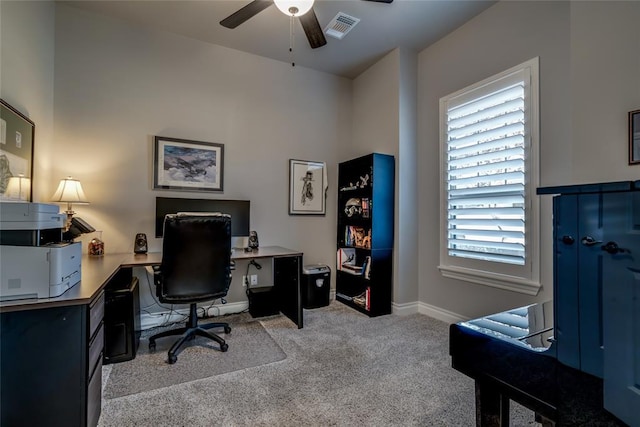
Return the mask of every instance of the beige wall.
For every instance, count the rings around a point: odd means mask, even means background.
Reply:
[[[394,303],[397,309],[414,305],[418,300],[418,258],[418,231],[420,218],[418,214],[417,204],[419,189],[418,185],[417,128],[417,52],[401,49],[399,60],[400,73],[399,92],[399,134],[398,167],[396,171],[397,204],[396,217],[396,245],[394,271]]]
[[[536,298],[441,277],[437,269],[439,257],[439,210],[438,101],[441,97],[536,56],[540,57],[540,185],[545,186],[604,181],[638,179],[640,170],[627,165],[626,112],[640,106],[640,27],[635,24],[640,18],[640,2],[500,2],[476,17],[460,28],[419,54],[419,124],[420,200],[419,205],[420,225],[420,302],[445,315],[474,317],[533,302],[552,298],[553,281],[551,197],[541,197],[541,279],[543,288]]]
[[[153,238],[153,213],[155,196],[200,197],[198,193],[152,191],[152,136],[157,135],[225,143],[225,192],[215,198],[246,198],[252,201],[252,228],[258,230],[261,245],[286,245],[305,252],[305,263],[318,262],[334,266],[337,162],[375,151],[396,155],[396,256],[393,294],[397,306],[417,304],[430,315],[472,317],[552,297],[551,200],[542,197],[542,291],[537,298],[442,278],[438,272],[439,229],[438,98],[537,55],[541,61],[541,185],[639,179],[637,167],[626,166],[626,112],[640,107],[640,26],[640,2],[500,2],[418,55],[418,66],[412,53],[396,49],[353,81],[227,49],[168,34],[150,31],[50,2],[0,2],[1,33],[0,95],[36,122],[35,201],[47,202],[59,179],[70,173],[82,180],[92,204],[76,207],[77,213],[103,232],[107,252],[131,252],[135,232],[146,232],[153,250],[159,250],[160,241]],[[325,217],[290,217],[287,213],[288,158],[327,161],[330,186]],[[417,100],[417,119],[412,115],[412,91]],[[243,300],[241,287],[232,297]]]
[[[640,1],[609,1],[587,2],[578,1],[571,4],[571,78],[570,93],[573,105],[571,117],[573,135],[571,151],[572,159],[573,183],[599,182],[640,179],[640,165],[628,166],[628,112],[640,108]]]
[[[440,247],[439,218],[440,214],[439,113],[439,98],[535,57],[540,57],[541,171],[541,183],[562,182],[570,176],[562,164],[570,164],[570,149],[565,146],[570,134],[568,119],[569,45],[569,4],[564,2],[500,2],[479,15],[419,55],[419,133],[420,191],[419,214],[422,219],[419,238],[420,252],[420,281],[419,300],[426,306],[455,316],[474,317],[552,298],[552,276],[550,203],[543,203],[542,228],[547,237],[542,239],[542,266],[541,279],[543,286],[537,298],[458,280],[443,278],[438,270]]]
[[[1,54],[0,67],[0,97],[35,123],[33,196],[35,200],[41,200],[45,197],[49,197],[52,163],[53,144],[54,58],[54,31],[55,23],[54,12],[55,6],[53,2],[38,2],[0,1],[0,50]]]
[[[56,16],[55,121],[56,125],[54,175],[60,178],[70,174],[81,180],[91,205],[77,207],[77,213],[102,232],[106,252],[132,252],[134,235],[143,231],[150,238],[150,251],[159,251],[161,239],[154,239],[155,197],[177,197],[247,199],[251,200],[251,228],[258,232],[261,245],[278,245],[304,251],[304,263],[334,264],[336,207],[335,179],[338,147],[347,144],[350,131],[350,81],[334,76],[170,34],[133,27],[125,23],[64,6],[58,6]],[[199,193],[152,190],[152,148],[154,135],[225,144],[224,193],[212,195]],[[326,216],[288,216],[288,162],[290,158],[327,162],[330,183]],[[246,299],[239,284],[245,268],[239,264],[229,297],[230,301]],[[272,284],[265,271],[261,271],[260,284]]]
[[[342,147],[340,156],[345,160],[373,152],[395,155],[395,206],[393,288],[392,297],[395,311],[405,308],[407,304],[417,303],[417,219],[415,203],[417,199],[416,142],[416,102],[417,96],[416,85],[417,55],[407,50],[395,49],[356,78],[353,85],[353,139],[347,147]]]

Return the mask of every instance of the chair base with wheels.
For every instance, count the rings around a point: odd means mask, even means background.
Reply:
[[[159,338],[170,336],[181,335],[180,339],[174,343],[168,352],[168,364],[174,364],[177,360],[177,356],[184,348],[183,344],[187,341],[192,340],[197,336],[208,338],[220,344],[220,351],[225,352],[228,350],[228,345],[223,338],[214,333],[209,331],[209,329],[216,328],[223,328],[225,334],[231,333],[231,329],[228,323],[219,322],[209,323],[198,325],[197,311],[196,303],[191,303],[189,318],[185,327],[168,330],[154,335],[149,338],[149,349],[151,352],[155,351],[156,345],[155,341]]]

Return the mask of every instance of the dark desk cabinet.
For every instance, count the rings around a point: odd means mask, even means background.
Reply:
[[[138,278],[132,276],[132,268],[121,269],[105,288],[105,303],[104,326],[105,343],[103,364],[117,363],[134,359],[138,349],[141,332],[140,319],[139,292],[139,283]]]
[[[22,426],[73,427],[94,426],[98,424],[101,411],[102,361],[111,362],[128,360],[134,357],[140,331],[137,294],[138,282],[132,279],[132,267],[161,264],[161,253],[140,255],[129,254],[110,254],[99,257],[82,257],[82,280],[59,297],[0,302],[0,427]],[[280,309],[301,328],[303,324],[300,288],[300,274],[303,253],[280,247],[262,247],[257,251],[235,254],[234,259],[272,258],[274,262],[274,287],[282,298]],[[106,306],[116,304],[116,309],[107,311]]]
[[[283,256],[273,258],[274,287],[279,303],[279,310],[292,321],[297,324],[298,328],[303,328],[302,298],[300,282],[301,278],[302,260],[302,256]]]
[[[25,310],[2,313],[0,320],[0,373],[0,425],[5,426],[95,426],[99,419],[101,407],[102,355],[104,336],[103,319],[104,307],[104,293],[100,293],[88,304]]]

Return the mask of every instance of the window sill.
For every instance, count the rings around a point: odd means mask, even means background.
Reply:
[[[534,296],[537,295],[542,287],[540,283],[518,277],[465,268],[454,266],[444,266],[440,265],[438,268],[444,277],[460,280],[496,288],[520,293]]]

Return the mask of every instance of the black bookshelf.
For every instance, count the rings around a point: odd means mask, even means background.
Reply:
[[[391,313],[391,299],[393,276],[394,206],[395,161],[392,155],[374,153],[340,163],[338,169],[337,261],[336,284],[336,300],[372,317]]]

